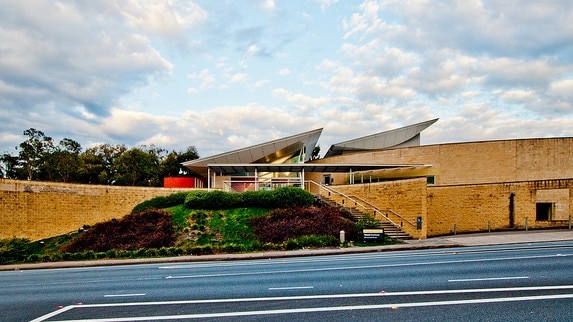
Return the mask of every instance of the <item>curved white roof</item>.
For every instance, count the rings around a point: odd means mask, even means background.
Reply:
[[[432,120],[427,121],[371,135],[335,144],[331,146],[325,155],[327,157],[344,154],[343,153],[370,150],[377,150],[389,148],[412,146],[420,146],[420,132],[424,130],[431,125],[435,123],[438,119],[437,118]]]

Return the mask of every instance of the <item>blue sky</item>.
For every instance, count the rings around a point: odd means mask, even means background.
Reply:
[[[25,139],[21,132],[33,127],[56,139],[71,138],[88,147],[99,143],[124,144],[130,147],[145,144],[180,151],[191,145],[204,157],[324,127],[319,143],[324,153],[331,144],[439,117],[439,121],[422,133],[422,144],[530,137],[573,136],[573,13],[573,5],[570,0],[438,1],[263,0],[211,1],[152,1],[118,0],[80,1],[0,0],[0,126],[0,153],[17,153],[14,147]]]

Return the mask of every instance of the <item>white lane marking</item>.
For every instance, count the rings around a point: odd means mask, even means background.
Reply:
[[[516,276],[512,277],[497,277],[483,278],[463,279],[451,279],[447,281],[449,282],[464,282],[483,281],[491,281],[506,280],[525,279],[529,279],[529,276]]]
[[[566,255],[546,255],[530,256],[508,257],[497,258],[477,259],[447,261],[421,262],[373,265],[353,266],[328,267],[324,268],[299,269],[289,270],[267,271],[248,272],[240,273],[228,273],[206,274],[188,275],[170,276],[166,276],[165,279],[179,279],[200,278],[223,277],[246,276],[251,275],[297,273],[319,272],[330,271],[365,269],[396,267],[419,266],[436,265],[483,262],[492,262],[514,260],[533,259],[552,258],[564,256],[570,256],[570,254]]]
[[[312,289],[315,287],[313,286],[299,286],[297,287],[272,287],[267,289],[270,290],[290,290],[307,289]]]
[[[107,294],[103,296],[105,297],[130,297],[143,296],[147,295],[144,293],[136,293],[132,294]]]
[[[249,316],[302,313],[327,312],[357,310],[369,310],[391,308],[419,307],[434,306],[442,306],[468,304],[480,304],[510,302],[546,300],[563,299],[573,299],[573,294],[558,294],[554,295],[525,296],[519,297],[493,298],[460,300],[440,301],[422,302],[369,305],[344,306],[328,307],[322,307],[287,309],[228,312],[214,313],[164,316],[111,318],[99,319],[75,320],[59,321],[63,322],[83,321],[98,322],[106,321],[110,322],[131,321],[149,321],[151,317],[154,320],[165,320],[198,319]],[[84,308],[88,306],[76,306],[79,308]],[[43,321],[43,319],[33,321]]]
[[[49,313],[36,319],[29,321],[32,322],[40,322],[51,318],[63,313],[76,307],[77,306],[71,305],[59,309],[55,311]]]
[[[319,254],[311,259],[306,258],[288,257],[283,258],[279,257],[242,262],[231,261],[227,262],[200,262],[156,267],[159,269],[190,269],[199,268],[222,267],[250,266],[288,264],[303,263],[326,262],[339,262],[360,260],[407,258],[419,257],[442,256],[454,254],[458,255],[484,253],[522,252],[524,250],[530,250],[545,249],[549,250],[556,249],[569,248],[573,247],[569,245],[559,246],[536,245],[529,247],[497,248],[498,249],[472,249],[478,247],[453,248],[449,248],[439,251],[414,251],[388,252],[360,254],[323,255]],[[560,253],[555,256],[560,256]]]
[[[440,290],[418,291],[389,292],[369,293],[334,294],[320,295],[295,296],[277,297],[241,298],[219,299],[191,300],[152,302],[137,302],[115,303],[88,304],[76,305],[72,305],[69,307],[88,308],[114,307],[127,306],[143,306],[189,304],[209,304],[232,303],[266,301],[306,300],[321,299],[353,298],[366,297],[392,296],[423,295],[474,293],[497,292],[541,291],[552,290],[569,290],[573,289],[573,285],[561,285],[557,286],[545,286],[523,287],[501,288],[475,289]]]

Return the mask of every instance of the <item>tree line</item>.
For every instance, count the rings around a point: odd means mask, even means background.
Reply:
[[[0,177],[4,178],[22,180],[33,180],[74,183],[132,186],[163,186],[163,177],[189,175],[189,170],[180,165],[183,162],[199,158],[196,148],[192,145],[183,151],[171,151],[153,146],[143,145],[129,149],[124,145],[99,144],[84,150],[78,142],[65,137],[56,144],[53,139],[37,129],[31,128],[22,132],[27,138],[16,147],[17,155],[5,153],[0,156]]]

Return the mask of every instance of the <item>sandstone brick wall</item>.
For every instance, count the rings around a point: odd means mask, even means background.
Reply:
[[[360,184],[335,186],[336,191],[341,192],[349,196],[356,196],[369,202],[379,209],[384,209],[389,208],[404,218],[390,215],[391,220],[397,224],[402,224],[402,229],[415,238],[426,238],[428,226],[427,215],[426,181],[425,178],[414,179],[385,182],[368,183]],[[417,217],[422,217],[422,229],[418,230],[416,226]]]
[[[427,208],[428,218],[428,236],[434,236],[454,233],[454,228],[457,233],[512,229],[538,228],[566,227],[572,207],[573,179],[564,179],[562,180],[549,180],[521,182],[467,185],[439,186],[428,186]],[[549,202],[555,204],[555,215],[552,221],[536,221],[536,206],[537,202]]]
[[[430,169],[425,169],[427,175],[435,175],[437,185],[471,184],[573,178],[573,138],[548,138],[546,139],[526,139],[460,143],[419,146],[350,154],[312,161],[322,163],[417,164],[432,165]],[[395,174],[396,170],[375,172],[380,176],[388,178],[415,177],[423,173],[422,169],[414,169]],[[348,184],[348,174],[333,174],[334,184]]]
[[[131,209],[140,202],[158,196],[162,196],[186,190],[182,189],[86,185],[0,179],[0,239],[17,237],[35,240],[63,234],[76,230],[85,225],[90,225],[116,218],[120,218],[130,213]]]

